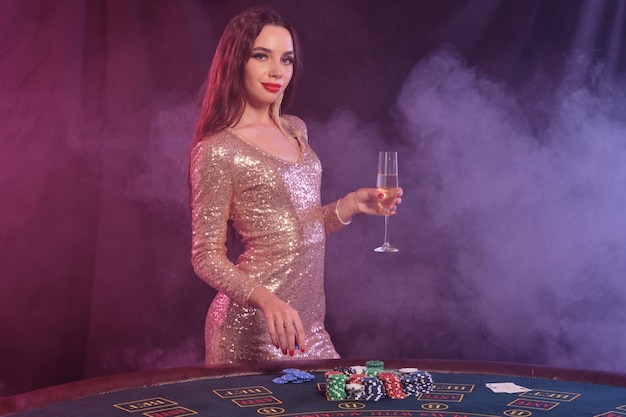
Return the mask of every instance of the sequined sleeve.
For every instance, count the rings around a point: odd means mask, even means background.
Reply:
[[[232,199],[232,173],[228,158],[227,151],[218,146],[212,146],[209,139],[197,144],[192,152],[190,170],[192,222],[192,263],[195,273],[202,279],[218,291],[222,292],[241,305],[247,306],[250,293],[261,284],[243,273],[227,258],[226,237],[230,203]]]
[[[326,205],[322,207],[326,236],[345,227],[347,224],[342,223],[337,215],[336,210],[337,201]]]

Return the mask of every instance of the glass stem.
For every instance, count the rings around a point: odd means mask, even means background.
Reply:
[[[389,244],[388,237],[388,221],[389,217],[390,216],[386,215],[383,217],[385,218],[384,225],[384,241],[383,245],[386,246],[390,245]]]

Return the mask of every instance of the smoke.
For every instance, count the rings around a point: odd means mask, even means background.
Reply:
[[[191,337],[180,340],[177,344],[169,346],[140,346],[136,344],[130,345],[116,345],[108,344],[103,348],[101,353],[102,361],[102,368],[108,373],[118,373],[129,372],[129,370],[140,370],[163,369],[202,364],[204,359],[200,353],[203,352],[203,340]]]
[[[446,288],[435,314],[455,337],[457,350],[462,357],[519,361],[584,368],[624,370],[625,338],[623,331],[626,315],[621,307],[626,299],[626,286],[622,281],[626,265],[626,224],[624,215],[626,170],[626,116],[623,89],[601,78],[601,64],[582,53],[569,60],[567,74],[562,83],[528,87],[543,94],[529,98],[528,91],[512,91],[503,83],[488,78],[477,69],[468,67],[461,56],[450,48],[444,48],[417,64],[402,88],[397,105],[402,131],[415,142],[412,178],[402,177],[405,193],[415,194],[418,204],[420,235],[429,240],[422,248],[440,288]]]
[[[196,105],[187,95],[179,92],[169,92],[159,97],[151,106],[152,126],[148,141],[145,145],[143,157],[144,170],[130,186],[129,195],[142,201],[150,202],[166,211],[176,207],[186,210],[187,206],[186,192],[180,190],[186,190],[186,176],[188,160],[186,143],[190,143],[194,124],[197,116]]]
[[[189,260],[190,246],[189,232],[190,228],[187,187],[188,150],[196,114],[196,106],[189,94],[179,91],[165,91],[146,104],[134,117],[143,123],[132,121],[128,130],[114,138],[111,144],[107,144],[101,153],[114,164],[119,154],[125,155],[124,166],[117,167],[110,173],[117,177],[108,190],[111,199],[124,202],[125,210],[114,214],[120,217],[132,216],[135,210],[141,210],[141,218],[131,223],[136,233],[110,233],[106,240],[116,240],[125,251],[141,253],[149,262],[118,257],[118,262],[106,262],[98,266],[98,275],[124,277],[120,268],[131,269],[141,264],[142,273],[130,280],[121,277],[117,286],[125,290],[107,303],[118,303],[119,320],[128,327],[121,332],[132,332],[135,327],[150,326],[151,332],[142,336],[136,343],[104,341],[92,344],[93,356],[99,359],[101,368],[107,372],[126,372],[136,369],[155,369],[203,363],[202,326],[211,289],[194,276]],[[192,298],[206,291],[207,301],[193,304]],[[97,311],[95,319],[105,322],[109,319],[104,311]],[[129,171],[127,181],[120,181],[119,175]],[[146,125],[150,127],[142,132],[132,127]],[[112,217],[110,223],[121,222],[118,218]],[[179,323],[186,323],[187,329]]]
[[[559,80],[538,71],[529,84],[517,90],[467,64],[464,58],[454,47],[446,46],[417,63],[402,87],[392,114],[396,124],[392,129],[359,120],[350,110],[339,110],[326,122],[309,122],[311,142],[324,164],[323,198],[327,203],[356,188],[372,186],[378,150],[399,150],[400,182],[405,194],[397,215],[390,219],[392,243],[402,250],[397,254],[375,254],[371,251],[382,242],[382,218],[356,216],[350,228],[328,238],[326,259],[327,325],[340,354],[346,357],[431,357],[535,363],[565,367],[624,371],[625,339],[623,331],[626,315],[621,307],[626,299],[626,286],[621,282],[626,268],[626,222],[624,218],[626,171],[626,103],[623,86],[605,76],[603,63],[590,54],[578,51],[565,56],[565,73]]]
[[[383,224],[381,217],[355,217],[352,227],[328,239],[326,282],[328,299],[328,327],[341,354],[347,357],[435,357],[513,361],[592,369],[625,370],[621,359],[626,352],[623,330],[626,315],[620,308],[626,298],[626,287],[621,283],[626,266],[626,245],[623,185],[626,180],[626,130],[624,89],[617,83],[604,78],[603,64],[588,53],[576,52],[564,57],[567,71],[560,81],[539,72],[528,85],[516,90],[470,66],[454,48],[444,47],[418,63],[401,88],[393,115],[396,124],[392,130],[372,122],[363,122],[349,109],[340,109],[325,121],[307,120],[310,141],[324,165],[322,202],[329,203],[355,188],[374,186],[378,150],[400,151],[400,183],[406,193],[398,214],[390,220],[391,242],[402,250],[395,255],[375,254],[371,251],[382,242]],[[188,99],[173,94],[151,106],[152,131],[141,151],[143,171],[124,194],[149,205],[154,214],[180,213],[182,182],[180,136],[188,137],[194,116]],[[199,362],[201,339],[195,338],[157,348],[108,345],[102,354],[105,370],[161,368]],[[157,280],[178,294],[179,279],[173,267]],[[379,323],[400,323],[381,330]],[[173,249],[166,245],[155,250],[163,252]]]

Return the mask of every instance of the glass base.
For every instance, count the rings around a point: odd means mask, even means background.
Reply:
[[[374,251],[377,252],[382,253],[389,252],[394,253],[392,252],[397,252],[400,250],[396,248],[391,246],[388,242],[385,242],[384,244],[379,247],[375,248]]]

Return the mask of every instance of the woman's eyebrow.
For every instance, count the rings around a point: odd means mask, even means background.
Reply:
[[[252,51],[261,51],[269,54],[270,52],[271,54],[272,50],[268,48],[259,46],[252,48]],[[282,55],[295,55],[295,52],[293,51],[287,51]]]

